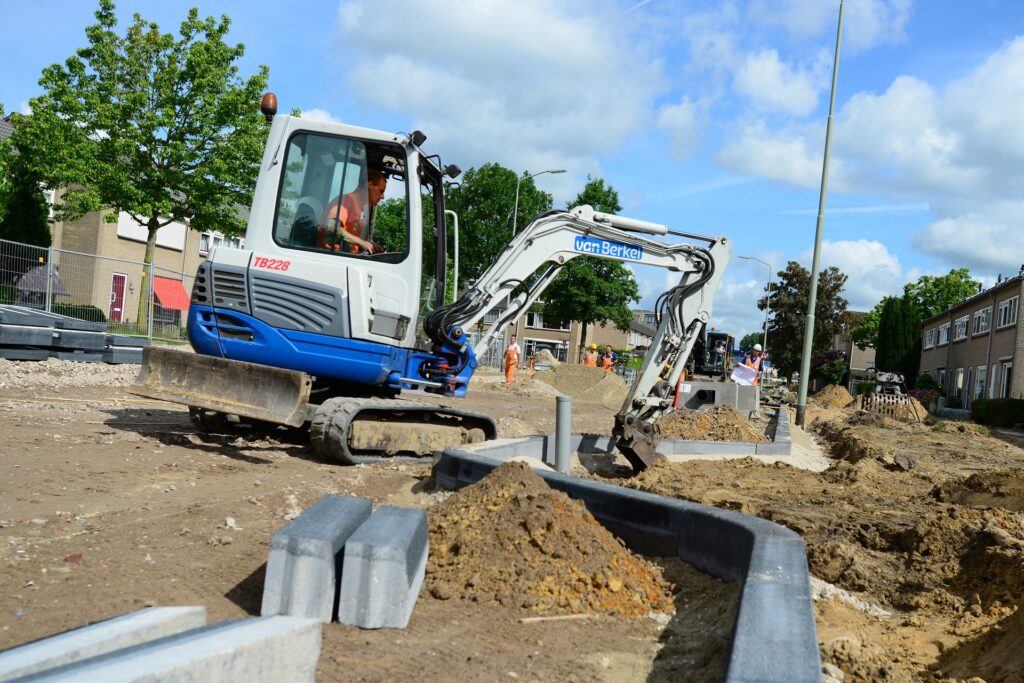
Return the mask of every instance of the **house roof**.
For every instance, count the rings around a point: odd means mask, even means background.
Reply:
[[[656,331],[654,327],[635,320],[631,322],[631,330],[640,334],[653,338]]]
[[[1017,275],[1003,280],[992,287],[985,289],[973,296],[957,303],[953,306],[932,317],[927,319],[922,322],[922,327],[926,326],[931,323],[942,319],[951,317],[952,312],[967,308],[972,308],[978,300],[986,299],[991,295],[994,297],[1009,289],[1014,288],[1019,290],[1024,279],[1024,266],[1022,266],[1021,272]]]
[[[10,137],[14,133],[14,128],[10,121],[6,118],[0,120],[0,140]]]

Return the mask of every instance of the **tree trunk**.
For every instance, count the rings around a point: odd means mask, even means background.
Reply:
[[[150,303],[154,295],[150,290],[153,280],[152,275],[152,266],[159,226],[159,218],[156,214],[149,218],[147,227],[148,231],[144,260],[142,279],[139,290],[140,294],[137,321],[137,325],[139,333],[145,333],[148,328],[148,321],[152,311]]]

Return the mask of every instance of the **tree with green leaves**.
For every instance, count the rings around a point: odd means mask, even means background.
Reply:
[[[194,229],[237,234],[245,227],[238,208],[249,205],[267,132],[258,104],[269,74],[265,65],[247,79],[240,76],[237,63],[244,54],[244,46],[224,43],[230,24],[228,17],[199,19],[198,9],[191,8],[176,37],[136,14],[124,34],[118,34],[113,0],[100,0],[95,24],[85,29],[88,44],[62,63],[46,67],[39,82],[45,92],[30,101],[32,112],[15,127],[14,144],[30,169],[51,187],[68,188],[56,208],[59,219],[69,220],[92,211],[111,209],[105,219],[113,224],[122,211],[147,229],[144,278],[151,268],[158,230],[172,222],[186,222]],[[144,319],[145,296],[140,303],[139,322]]]
[[[807,304],[810,287],[810,272],[796,261],[789,261],[785,270],[778,272],[778,281],[773,284],[768,338],[773,339],[771,351],[771,362],[784,374],[790,374],[799,369],[802,353]],[[833,337],[843,329],[848,302],[842,295],[848,277],[833,266],[819,272],[812,353],[818,353],[828,350],[832,345]],[[767,305],[767,297],[762,297],[758,303],[758,308],[763,311]]]
[[[466,282],[479,278],[504,249],[512,238],[512,214],[514,206],[517,177],[514,172],[495,163],[490,163],[467,170],[449,192],[446,201],[446,207],[458,213],[460,226],[460,241],[463,247],[460,257],[460,282]],[[519,181],[519,227],[524,226],[534,215],[552,209],[552,195],[537,189],[531,177]]]
[[[922,275],[916,282],[907,284],[904,288],[905,295],[910,296],[917,308],[922,321],[938,314],[962,301],[975,295],[981,291],[982,283],[972,278],[968,268],[950,269],[946,275],[938,276]]]
[[[564,323],[575,321],[585,326],[609,322],[622,331],[627,331],[632,323],[630,304],[640,300],[638,285],[632,272],[621,262],[581,256],[571,260],[563,266],[545,294],[544,314],[548,320]],[[583,189],[570,204],[569,208],[590,204],[596,211],[614,214],[622,210],[617,191],[602,179],[589,177]],[[585,335],[580,335],[580,351],[586,341]]]
[[[49,207],[42,190],[41,178],[25,163],[25,159],[14,150],[9,139],[0,141],[0,239],[4,239],[44,247],[50,247],[51,237],[48,220],[49,214]],[[0,105],[0,118],[3,118],[3,109]]]
[[[909,384],[916,378],[920,355],[920,319],[919,305],[909,293],[899,297],[887,297],[883,300],[881,314],[879,318],[875,362],[875,367],[881,371],[901,373]]]
[[[755,344],[761,344],[763,337],[763,332],[752,332],[743,336],[739,343],[739,348],[745,352],[749,352]]]

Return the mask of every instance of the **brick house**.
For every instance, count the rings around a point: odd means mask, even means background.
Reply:
[[[992,287],[923,322],[920,372],[931,374],[938,382],[947,396],[958,398],[966,409],[977,398],[1024,397],[1024,374],[1019,369],[1024,351],[1024,321],[1019,314],[1020,299],[1024,289],[1024,267],[1018,275],[998,282]],[[1019,372],[1014,373],[1015,364]]]
[[[609,343],[613,348],[632,350],[638,348],[647,349],[652,342],[657,328],[656,316],[654,311],[644,310],[632,310],[633,318],[629,330],[624,332],[612,325],[603,324],[589,326],[586,340],[587,344],[596,343],[602,348]]]

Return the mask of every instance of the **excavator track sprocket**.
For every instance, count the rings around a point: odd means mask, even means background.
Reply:
[[[318,456],[348,464],[364,464],[399,461],[420,461],[442,449],[497,438],[497,425],[489,415],[445,406],[397,399],[334,398],[323,402],[314,412],[310,425],[310,437],[313,450]]]

